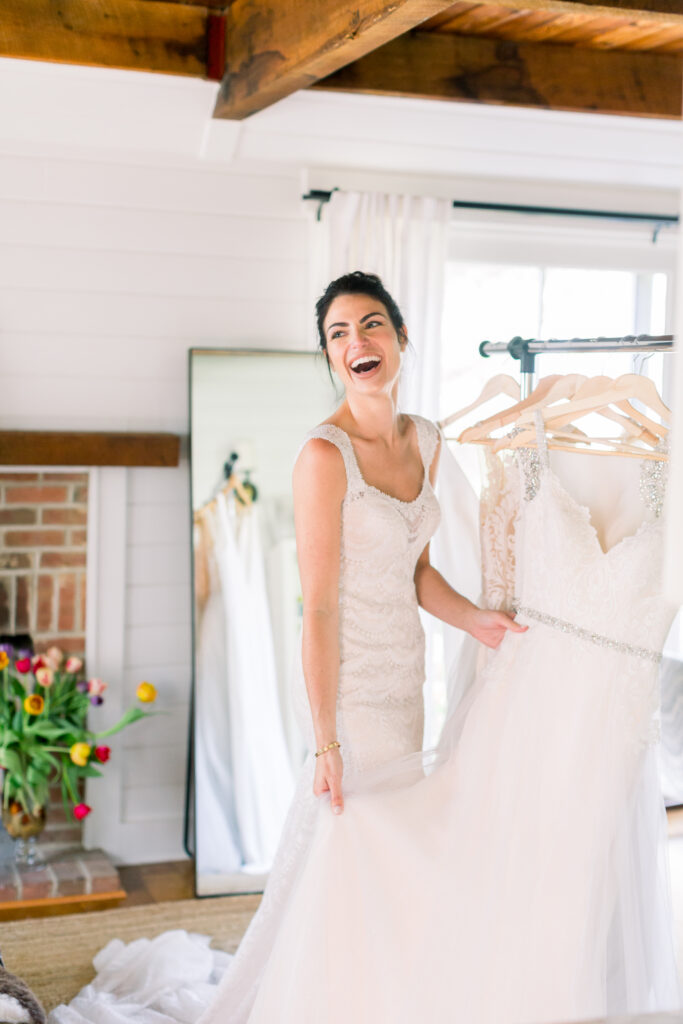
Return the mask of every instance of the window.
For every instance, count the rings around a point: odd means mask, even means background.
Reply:
[[[478,347],[483,340],[507,342],[516,336],[541,339],[669,333],[673,317],[671,285],[675,268],[676,240],[674,232],[661,232],[655,246],[649,229],[595,221],[580,223],[518,216],[504,220],[458,220],[453,225],[450,261],[447,266],[442,340],[440,419],[472,403],[490,377],[500,372],[519,378],[519,363],[505,355],[482,358]],[[618,376],[633,371],[648,373],[666,400],[670,354],[589,353],[538,355],[535,380],[553,373]],[[446,688],[442,633],[433,622],[428,626],[429,648],[426,735],[426,746],[437,737],[446,709]],[[477,489],[480,464],[477,451],[462,449],[458,452],[459,462]],[[670,635],[667,653],[683,658],[683,625],[675,625]],[[454,436],[477,418],[476,412],[451,428]],[[495,412],[496,403],[483,407],[483,416]],[[510,401],[503,398],[498,408]]]
[[[470,403],[493,373],[519,374],[519,364],[505,355],[486,359],[479,354],[479,344],[485,340],[506,342],[515,336],[544,339],[666,333],[668,278],[665,272],[644,272],[616,269],[507,265],[498,263],[450,261],[447,268],[443,335],[441,411],[442,417]],[[634,360],[648,360],[647,372],[662,391],[664,354],[641,357],[627,353],[544,354],[537,357],[537,377],[558,373],[604,374],[615,377],[635,370]]]

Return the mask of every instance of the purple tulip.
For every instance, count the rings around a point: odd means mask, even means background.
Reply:
[[[16,660],[20,660],[31,659],[33,652],[30,648],[26,647],[16,648],[15,656]]]
[[[4,652],[10,660],[14,657],[14,646],[10,643],[0,643],[0,652]]]
[[[90,698],[90,703],[96,706],[100,705],[104,703],[104,698],[99,695],[95,695]]]
[[[87,680],[81,680],[76,683],[76,688],[79,692],[83,693],[87,693],[89,688]]]

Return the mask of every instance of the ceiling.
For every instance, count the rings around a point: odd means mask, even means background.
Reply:
[[[60,0],[4,0],[0,31],[0,56],[185,75],[220,81],[214,117],[239,120],[302,88],[495,104],[676,119],[681,117],[683,97],[683,0],[499,0],[495,3],[431,0],[358,0],[354,8],[340,0],[269,0],[180,0]]]

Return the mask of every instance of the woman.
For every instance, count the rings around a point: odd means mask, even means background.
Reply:
[[[440,934],[452,924],[436,903],[452,875],[451,793],[441,783],[447,776],[422,771],[424,637],[418,613],[419,605],[490,647],[498,647],[507,632],[524,632],[507,614],[480,609],[454,591],[429,563],[429,541],[440,519],[433,488],[439,451],[439,431],[424,418],[399,414],[396,395],[408,333],[397,305],[376,276],[355,272],[332,282],[316,305],[321,347],[345,394],[333,417],[309,433],[293,469],[297,546],[304,601],[302,673],[295,697],[310,748],[264,896],[235,957],[215,992],[210,951],[195,937],[169,931],[141,949],[111,944],[98,957],[99,981],[54,1015],[54,1024],[77,1024],[100,1020],[104,1002],[109,1021],[170,1024],[301,1024],[451,1022],[452,981],[438,954],[451,955]],[[425,1011],[424,985],[434,974],[439,978],[438,1012]],[[430,898],[423,898],[423,881],[434,866]]]
[[[359,768],[420,749],[423,726],[424,641],[417,605],[447,623],[464,630],[489,647],[497,647],[507,630],[524,631],[507,614],[480,609],[453,590],[429,562],[429,540],[438,523],[439,510],[432,488],[436,477],[440,440],[437,428],[426,420],[399,413],[397,403],[401,359],[408,343],[407,329],[397,305],[376,276],[355,272],[332,282],[316,306],[319,341],[330,368],[344,388],[344,399],[329,421],[311,433],[298,458],[293,475],[297,548],[304,600],[303,667],[312,716],[316,753],[314,794],[330,793],[333,813],[343,811],[343,760]],[[381,535],[368,551],[369,531],[375,529]]]
[[[440,443],[437,427],[421,417],[401,414],[396,405],[402,357],[408,343],[407,330],[397,304],[376,276],[355,271],[332,282],[316,305],[319,339],[329,367],[344,388],[344,399],[330,419],[309,433],[296,462],[293,477],[297,548],[304,604],[302,655],[303,677],[296,697],[299,715],[313,754],[304,771],[261,906],[202,1024],[290,1020],[316,1020],[322,1012],[319,1002],[348,981],[346,970],[318,971],[314,984],[309,976],[311,927],[324,918],[320,887],[333,896],[328,880],[330,807],[316,798],[328,794],[332,813],[342,815],[346,792],[371,787],[384,771],[405,781],[400,765],[403,758],[413,774],[423,732],[424,637],[418,611],[419,606],[491,647],[497,647],[507,631],[524,632],[509,615],[476,607],[450,587],[429,562],[429,541],[439,521],[439,507],[433,491]],[[393,890],[377,906],[375,916],[391,921]],[[307,1010],[299,1009],[298,998],[308,985]],[[363,839],[350,821],[346,837]],[[341,842],[333,854],[344,857]],[[342,880],[349,862],[335,876]]]
[[[663,815],[651,729],[656,708],[656,662],[674,612],[661,596],[661,520],[654,518],[605,552],[588,516],[551,471],[540,419],[535,449],[521,459],[515,558],[520,614],[533,622],[530,633],[505,614],[479,609],[453,591],[429,563],[429,542],[440,516],[433,490],[440,437],[432,423],[397,411],[397,385],[407,334],[400,312],[377,278],[357,272],[331,283],[317,307],[321,346],[346,395],[336,413],[307,436],[294,469],[295,515],[304,600],[303,671],[298,696],[313,752],[306,764],[262,903],[201,1024],[416,1024],[541,1024],[679,1007],[662,836]],[[480,672],[450,723],[437,757],[421,754],[424,643],[418,605],[498,650]],[[121,1013],[145,1024],[198,1019],[194,1009],[209,994],[192,982],[190,956],[175,955],[173,973],[185,971],[190,985],[157,999],[146,1015]],[[85,1001],[55,1024],[102,1019]],[[136,978],[155,975],[152,967],[135,962]],[[107,979],[104,999],[116,990]]]

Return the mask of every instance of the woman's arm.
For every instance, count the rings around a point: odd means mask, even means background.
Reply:
[[[303,597],[303,625],[302,648],[303,668],[318,749],[337,739],[336,712],[339,660],[339,629],[338,596],[341,532],[341,507],[346,488],[345,469],[341,455],[335,447],[323,439],[312,439],[303,448],[294,467],[293,488],[297,552]],[[341,785],[343,762],[338,748],[316,758],[314,789],[316,796],[329,791],[333,812],[340,813],[343,808]]]
[[[487,646],[494,648],[498,647],[507,631],[525,632],[528,627],[517,624],[511,616],[503,612],[486,609],[481,609],[451,587],[429,561],[429,544],[419,557],[415,573],[415,585],[420,606],[443,621],[467,632]]]
[[[481,609],[451,587],[437,570],[430,565],[429,543],[420,555],[416,567],[414,577],[418,601],[421,607],[443,621],[467,632],[487,646],[495,648],[499,646],[507,629],[516,632],[525,632],[528,627],[518,625],[513,618],[505,613],[486,609]],[[440,440],[430,470],[430,480],[434,486],[436,478],[441,442]]]

